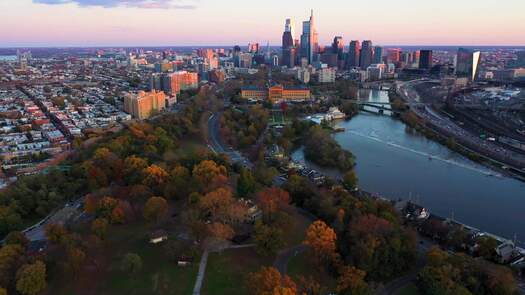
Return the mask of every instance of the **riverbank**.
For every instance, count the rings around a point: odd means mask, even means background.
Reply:
[[[525,236],[525,229],[521,227],[525,200],[522,196],[525,189],[524,183],[473,161],[439,143],[424,136],[394,117],[361,113],[351,120],[337,122],[334,128],[345,128],[344,132],[332,133],[333,138],[345,149],[350,150],[356,157],[356,172],[359,178],[359,187],[376,195],[385,196],[392,200],[403,199],[411,199],[429,208],[438,215],[448,217],[487,231],[496,233],[507,238],[513,238],[516,233],[521,241]],[[303,151],[300,147],[292,153],[294,159],[334,179],[341,179],[341,173],[336,170],[320,167],[304,159]],[[375,101],[388,101],[388,96],[386,92],[369,93]]]
[[[450,149],[469,158],[471,160],[481,164],[500,173],[516,179],[525,182],[525,170],[515,167],[514,163],[508,162],[502,162],[502,160],[494,157],[495,151],[492,151],[480,145],[473,144],[461,136],[457,136],[451,131],[437,123],[422,116],[417,112],[408,108],[406,103],[409,103],[403,96],[394,91],[389,91],[389,101],[393,103],[393,108],[402,113],[399,117],[401,121],[410,127],[415,129],[429,139],[437,142],[446,146]],[[398,103],[400,99],[404,104]]]

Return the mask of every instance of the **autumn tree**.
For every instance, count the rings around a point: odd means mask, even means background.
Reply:
[[[200,199],[199,208],[203,217],[212,221],[230,224],[235,224],[246,220],[247,216],[247,207],[245,204],[234,199],[231,190],[228,188],[219,188],[206,194]]]
[[[337,290],[338,294],[343,295],[367,295],[371,293],[366,282],[365,283],[366,272],[354,267],[344,266],[337,281]]]
[[[19,245],[15,244],[9,244],[0,248],[0,286],[8,286],[12,282],[17,265],[19,260],[22,256],[24,252],[23,248]]]
[[[146,203],[144,207],[143,214],[144,218],[149,221],[159,222],[161,220],[167,216],[168,210],[168,205],[167,200],[161,197],[151,197]]]
[[[125,179],[128,184],[135,184],[140,182],[143,178],[143,172],[148,166],[147,160],[142,158],[135,155],[131,155],[133,156],[127,157],[124,161],[124,173]]]
[[[77,247],[73,247],[67,250],[67,265],[69,270],[75,275],[77,275],[81,269],[83,265],[86,258],[86,256],[85,252],[81,249]]]
[[[320,221],[316,221],[309,226],[306,233],[306,238],[303,243],[308,246],[312,249],[318,263],[321,264],[324,262],[331,262],[335,259],[336,255],[336,243],[337,237],[335,231],[323,222],[319,220]]]
[[[29,243],[29,241],[25,235],[22,232],[18,231],[13,231],[8,234],[5,239],[5,243],[9,245],[10,244],[14,244],[22,246],[24,248],[26,248]]]
[[[107,233],[108,225],[108,220],[104,218],[98,218],[94,220],[93,221],[91,225],[91,231],[102,240],[104,239]]]
[[[208,230],[211,236],[217,239],[222,240],[229,240],[233,238],[235,234],[234,230],[230,225],[218,222],[214,222],[207,225]]]
[[[322,295],[326,293],[325,289],[317,279],[312,276],[307,277],[301,276],[298,279],[298,286],[299,292],[297,293],[304,295]]]
[[[58,244],[60,244],[64,243],[67,239],[69,234],[62,224],[48,224],[45,228],[45,234],[48,240],[52,242]]]
[[[263,266],[257,271],[249,274],[246,283],[249,287],[249,291],[251,295],[281,294],[297,294],[297,286],[289,277],[285,275],[281,275],[278,270],[272,267],[267,267]]]
[[[290,202],[290,198],[288,192],[283,190],[279,188],[272,187],[262,191],[257,194],[257,202],[259,207],[262,211],[266,221],[273,221],[278,212],[282,211],[288,207]]]
[[[24,295],[35,295],[39,293],[46,288],[46,265],[41,261],[37,261],[32,264],[25,264],[19,269],[17,273],[16,290]]]
[[[133,274],[138,273],[142,268],[142,260],[141,258],[138,254],[134,253],[127,253],[123,258],[121,262],[121,270]]]
[[[144,175],[143,184],[152,187],[156,187],[164,184],[168,179],[169,175],[165,170],[160,167],[156,165],[150,165],[150,166],[144,169],[143,172]]]
[[[219,165],[215,162],[211,160],[204,160],[194,167],[192,173],[193,177],[201,189],[201,191],[207,192],[225,184],[227,181],[227,170],[225,166]]]

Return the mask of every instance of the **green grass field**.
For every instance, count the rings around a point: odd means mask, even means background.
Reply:
[[[304,278],[312,277],[316,279],[326,290],[330,291],[334,291],[336,286],[336,279],[317,266],[313,260],[311,254],[308,252],[304,252],[292,258],[289,263],[287,269],[288,275],[297,283],[300,276],[306,277]]]
[[[233,249],[227,250],[221,253],[214,253],[210,254],[205,277],[201,294],[206,295],[243,295],[248,294],[248,288],[245,284],[248,274],[257,270],[262,266],[271,265],[274,258],[264,258],[257,254],[254,248],[245,248],[243,249]]]
[[[395,295],[419,295],[421,294],[415,284],[412,283],[408,285],[396,292]]]
[[[148,243],[149,226],[140,224],[131,224],[133,225],[113,226],[110,230],[103,251],[100,255],[101,267],[97,269],[87,270],[80,274],[77,279],[65,277],[58,281],[54,279],[56,283],[51,284],[47,294],[60,295],[83,294],[112,295],[116,294],[135,295],[145,295],[154,294],[161,295],[173,294],[190,295],[193,289],[198,269],[198,261],[190,266],[184,267],[177,266],[175,261],[167,259],[161,244],[153,245]],[[142,258],[143,266],[140,272],[135,274],[124,273],[120,268],[122,257],[129,252],[136,253]],[[63,275],[62,271],[56,270],[52,274],[56,276]]]

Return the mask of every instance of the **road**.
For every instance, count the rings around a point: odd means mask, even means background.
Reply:
[[[222,113],[218,112],[210,115],[208,119],[208,146],[214,153],[227,155],[232,162],[240,164],[245,167],[251,169],[254,167],[253,163],[245,157],[239,152],[235,150],[230,147],[226,147],[222,142],[220,135],[220,117]]]

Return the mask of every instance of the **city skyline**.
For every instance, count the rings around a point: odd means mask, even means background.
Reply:
[[[352,40],[374,40],[374,44],[389,45],[413,45],[516,46],[525,45],[521,32],[525,31],[525,25],[518,14],[525,9],[525,3],[518,0],[502,0],[496,5],[483,1],[477,1],[476,6],[447,0],[436,3],[421,3],[411,0],[393,3],[385,0],[378,0],[373,6],[362,3],[352,3],[305,1],[299,3],[284,3],[274,0],[269,0],[256,7],[233,0],[217,3],[210,0],[49,0],[24,0],[18,1],[6,0],[0,4],[0,47],[139,46],[193,46],[208,45],[221,46],[254,42],[280,44],[283,23],[286,18],[291,18],[296,29],[294,38],[300,38],[302,22],[309,17],[310,9],[314,9],[320,45],[329,45],[335,36],[342,36],[346,45]]]

